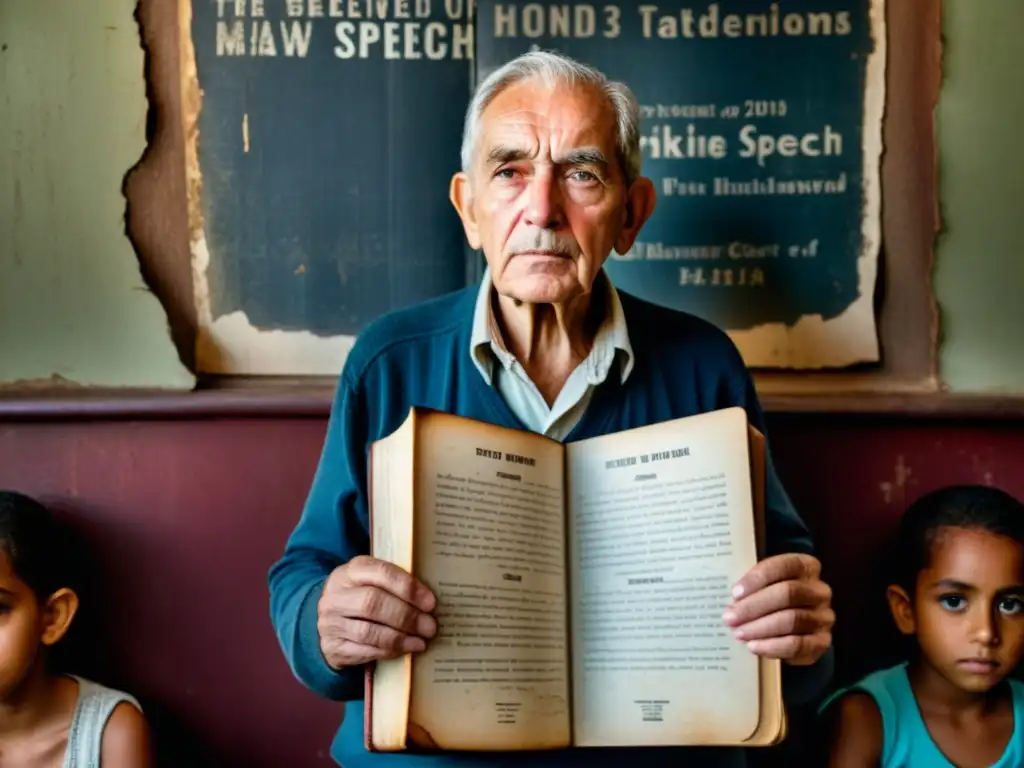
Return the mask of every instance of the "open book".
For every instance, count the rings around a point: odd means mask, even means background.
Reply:
[[[522,750],[578,746],[771,745],[786,735],[780,662],[752,655],[721,620],[733,586],[756,562],[763,547],[764,441],[739,406],[563,445],[544,436],[416,408],[399,429],[372,445],[370,461],[371,555],[395,563],[423,581],[437,596],[438,633],[424,652],[377,663],[367,668],[365,729],[367,749]]]

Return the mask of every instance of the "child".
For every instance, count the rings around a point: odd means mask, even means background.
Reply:
[[[47,650],[65,635],[78,609],[78,598],[63,572],[68,559],[60,548],[61,534],[45,507],[20,493],[0,491],[0,767],[34,768],[142,768],[150,765],[148,728],[137,702],[132,697],[80,678],[59,675],[47,668]]]
[[[851,688],[838,693],[822,707],[833,719],[828,765],[834,768],[861,768],[867,766],[914,768],[1024,767],[1024,685],[1008,677],[1024,654],[1024,505],[1000,490],[979,486],[949,487],[921,498],[907,510],[901,522],[891,562],[897,577],[886,593],[896,628],[915,643],[910,662],[871,674]]]

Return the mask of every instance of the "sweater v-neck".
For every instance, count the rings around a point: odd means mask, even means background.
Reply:
[[[535,434],[540,434],[528,428],[513,412],[495,386],[487,383],[472,363],[468,343],[463,350],[465,360],[460,359],[461,375],[470,377],[479,396],[499,424]],[[579,419],[562,442],[564,444],[593,435],[603,434],[607,424],[614,415],[614,411],[607,407],[609,390],[617,386],[622,386],[614,381],[614,377],[610,377],[596,387],[590,402]]]

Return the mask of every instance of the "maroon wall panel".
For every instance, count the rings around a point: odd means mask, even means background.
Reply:
[[[77,659],[81,669],[139,694],[153,719],[167,765],[312,768],[329,765],[328,745],[342,713],[339,705],[321,700],[294,680],[281,655],[269,624],[266,577],[298,515],[321,448],[324,419],[252,419],[126,422],[0,423],[0,484],[36,495],[69,517],[86,538],[103,604],[93,603]],[[950,482],[987,482],[1024,496],[1024,425],[1020,422],[947,422],[919,419],[774,416],[768,425],[778,468],[792,496],[814,531],[840,616],[836,641],[842,680],[877,665],[891,646],[873,558],[904,506],[922,493]]]
[[[321,700],[294,679],[280,652],[269,621],[266,574],[298,517],[318,456],[326,422],[319,420],[168,421],[145,423],[0,424],[0,487],[12,487],[36,495],[70,517],[89,539],[105,596],[102,620],[110,659],[86,659],[86,667],[110,668],[112,679],[140,695],[147,710],[153,709],[166,765],[251,766],[255,768],[300,768],[331,765],[327,750],[341,714],[341,706]]]
[[[976,422],[898,419],[888,418],[803,416],[771,419],[770,436],[779,471],[794,502],[812,528],[827,578],[834,588],[838,624],[836,632],[837,680],[849,680],[891,659],[891,654],[900,650],[884,603],[882,550],[904,508],[920,495],[951,483],[979,483],[998,486],[1024,500],[1024,421],[980,421]]]

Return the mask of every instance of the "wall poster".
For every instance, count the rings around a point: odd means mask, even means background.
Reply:
[[[881,236],[880,156],[885,89],[885,0],[683,0],[669,5],[641,0],[537,2],[474,0],[181,0],[183,94],[193,270],[200,330],[196,356],[202,373],[337,375],[356,335],[380,313],[465,286],[477,275],[481,256],[469,252],[446,190],[457,165],[463,118],[473,81],[533,46],[564,51],[629,84],[640,101],[644,173],[655,182],[658,206],[631,253],[608,260],[608,271],[618,286],[643,298],[705,317],[728,331],[751,367],[794,369],[837,368],[880,359],[873,302]]]
[[[470,93],[473,37],[468,0],[179,0],[191,250],[199,332],[196,361],[203,373],[337,376],[357,333],[383,312],[466,286],[468,253],[457,217],[447,198],[449,179],[458,166],[463,114]]]
[[[885,71],[885,26],[883,0],[724,0],[720,2],[646,2],[642,0],[546,3],[477,0],[477,64],[479,77],[533,46],[563,51],[630,85],[640,103],[644,174],[656,183],[658,206],[629,254],[609,260],[607,269],[616,285],[643,298],[705,317],[729,332],[750,367],[824,369],[880,359],[873,302],[880,242],[880,163]]]

